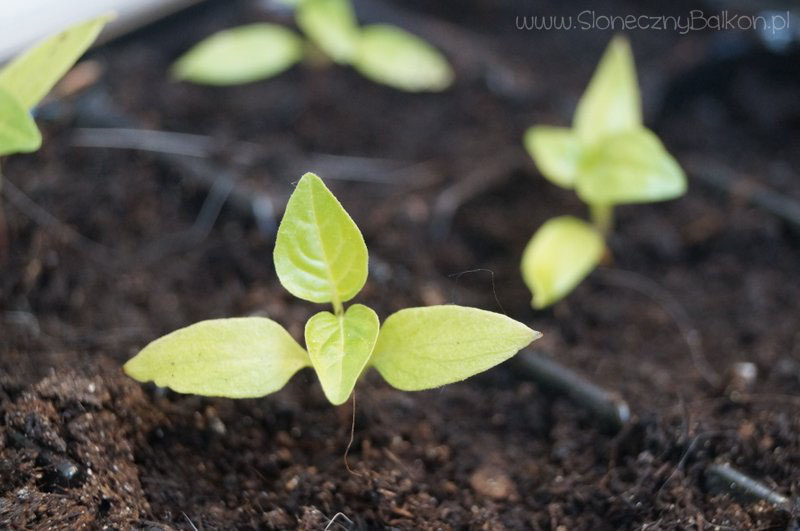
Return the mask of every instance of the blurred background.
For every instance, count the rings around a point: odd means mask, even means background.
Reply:
[[[45,135],[41,151],[3,161],[3,214],[0,250],[0,396],[6,424],[29,430],[36,445],[92,468],[91,479],[66,489],[42,471],[40,453],[0,437],[0,472],[0,517],[24,505],[19,522],[35,526],[38,503],[64,528],[76,528],[69,515],[126,528],[155,522],[169,526],[311,529],[341,510],[356,522],[352,528],[584,529],[790,528],[797,516],[784,506],[745,503],[708,488],[704,473],[712,463],[732,463],[789,497],[800,492],[797,469],[800,459],[800,334],[797,310],[800,291],[800,26],[795,2],[602,0],[598,2],[355,0],[359,21],[393,23],[427,40],[444,54],[455,69],[455,83],[442,93],[411,94],[373,83],[349,68],[321,60],[304,61],[275,78],[239,86],[213,87],[173,81],[171,64],[197,42],[222,29],[259,21],[294,26],[292,9],[283,2],[266,0],[184,2],[3,0],[0,16],[0,56],[5,57],[37,38],[93,14],[115,9],[118,21],[34,114]],[[118,368],[150,340],[197,320],[238,315],[269,315],[300,340],[304,321],[319,309],[289,296],[276,280],[271,258],[275,229],[293,185],[306,170],[319,172],[361,228],[370,250],[370,278],[359,299],[385,317],[402,307],[454,303],[503,312],[545,333],[535,348],[628,400],[635,420],[618,434],[607,434],[583,408],[541,390],[509,365],[441,390],[403,395],[369,375],[361,385],[353,457],[362,476],[349,475],[340,462],[352,428],[349,405],[332,412],[310,371],[300,372],[282,392],[260,400],[236,402],[179,395],[130,382]],[[555,187],[539,175],[521,142],[531,124],[567,125],[607,43],[620,31],[630,38],[642,92],[644,119],[688,173],[689,193],[674,202],[620,207],[607,263],[554,308],[534,312],[518,269],[522,250],[537,227],[557,214],[587,215],[573,192]],[[18,502],[23,487],[31,502]]]

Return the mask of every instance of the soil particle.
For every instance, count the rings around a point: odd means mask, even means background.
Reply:
[[[510,479],[508,475],[500,469],[499,463],[481,465],[476,471],[471,474],[469,480],[472,487],[477,493],[490,498],[498,500],[506,500],[515,501],[519,499],[514,482]]]

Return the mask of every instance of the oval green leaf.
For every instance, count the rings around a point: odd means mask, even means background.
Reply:
[[[0,71],[0,86],[6,90],[20,102],[24,108],[30,109],[37,105],[47,94],[55,84],[74,64],[95,40],[103,27],[113,16],[103,15],[75,25],[56,35],[47,38],[21,54]]]
[[[279,227],[273,256],[277,274],[282,285],[296,297],[312,302],[321,303],[332,302],[335,308],[355,296],[366,282],[368,271],[368,253],[363,237],[355,223],[319,177],[312,173],[305,173],[288,201],[285,213]]]
[[[597,265],[602,257],[605,247],[601,234],[589,224],[573,216],[563,216],[550,219],[539,228],[524,250],[521,269],[524,281],[533,294],[532,304],[535,309],[540,309],[550,305],[564,297],[578,285]]]
[[[24,152],[31,152],[40,148],[42,139],[39,131],[27,108],[23,107],[16,99],[4,89],[0,89],[0,156]]]
[[[452,83],[454,76],[452,69],[443,55],[424,40],[395,26],[387,25],[371,25],[363,27],[358,49],[352,65],[364,76],[374,81],[397,89],[411,92],[432,91],[442,91]]]
[[[299,369],[310,365],[308,354],[281,325],[267,318],[248,317],[203,321],[173,332],[154,341],[124,365],[124,371],[131,377],[142,382],[153,380],[158,386],[167,387],[181,393],[238,398],[260,397],[280,390]]]
[[[576,192],[581,199],[588,203],[613,204],[651,202],[672,199],[684,194],[687,186],[686,177],[678,163],[666,150],[656,135],[644,127],[605,138],[592,149],[582,161],[576,186]]]
[[[585,92],[579,101],[574,118],[574,127],[580,139],[587,144],[592,144],[605,136],[641,126],[642,122],[641,102],[634,61],[628,40],[621,36],[616,36],[612,40],[606,50]]]
[[[342,315],[338,316],[326,311],[316,314],[307,322],[305,330],[305,339],[311,361],[327,398],[334,405],[342,404],[348,399],[359,377],[371,356],[377,340],[380,325],[378,316],[373,310],[363,305],[357,304],[352,306]]]
[[[301,38],[290,30],[280,25],[265,23],[256,23],[221,31],[201,41],[176,61],[172,68],[172,75],[177,79],[203,84],[224,86],[247,83],[272,77],[286,70],[300,60],[303,55],[303,43]]]
[[[304,0],[298,7],[296,13],[296,22],[311,41],[336,62],[342,64],[349,63],[355,55],[360,35],[360,31],[352,5],[349,0]]]
[[[578,138],[571,129],[562,127],[544,126],[534,126],[527,130],[524,137],[524,144],[542,175],[553,183],[564,188],[573,188],[577,175],[578,168],[583,151],[582,146]]]
[[[410,391],[428,389],[463,380],[488,369],[508,359],[541,335],[523,324],[503,315],[479,309],[450,305],[403,309],[388,317],[381,329],[371,362],[389,384],[398,389]]]

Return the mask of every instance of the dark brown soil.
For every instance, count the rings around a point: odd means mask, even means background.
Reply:
[[[620,208],[611,262],[550,311],[534,312],[517,269],[522,249],[536,227],[555,213],[584,214],[577,199],[542,180],[519,147],[523,130],[532,123],[565,124],[610,34],[606,32],[527,32],[514,30],[515,11],[476,1],[461,3],[457,14],[415,2],[411,21],[449,19],[458,23],[458,34],[488,43],[496,61],[476,67],[471,59],[488,49],[465,50],[453,60],[463,74],[455,88],[441,95],[407,95],[371,84],[345,68],[299,68],[267,82],[227,90],[169,83],[164,72],[177,54],[214,29],[266,17],[255,3],[216,2],[93,53],[105,74],[87,93],[43,109],[46,138],[41,152],[5,162],[4,211],[8,238],[0,280],[0,527],[14,529],[784,529],[796,526],[793,514],[765,503],[744,502],[705,488],[702,472],[711,463],[729,463],[790,497],[800,489],[800,290],[798,233],[773,216],[693,181],[688,196],[667,204]],[[545,333],[535,347],[629,400],[635,419],[619,433],[604,432],[584,409],[539,390],[508,363],[466,382],[422,393],[398,393],[371,372],[357,388],[354,439],[346,468],[344,457],[350,435],[352,403],[336,408],[326,402],[312,372],[303,370],[283,391],[263,399],[234,401],[180,395],[130,381],[119,366],[151,339],[200,319],[256,313],[271,316],[299,338],[306,318],[318,308],[294,299],[278,285],[271,262],[272,239],[244,210],[229,202],[207,235],[189,232],[209,192],[180,164],[147,152],[74,147],[74,125],[116,120],[113,111],[144,127],[214,136],[222,147],[209,162],[272,198],[279,211],[303,169],[315,167],[363,229],[370,250],[371,277],[359,298],[384,316],[401,307],[452,302],[505,312]],[[735,72],[720,84],[712,83],[720,34],[639,32],[632,34],[650,122],[680,159],[701,156],[800,199],[797,56],[772,56],[766,69],[762,52],[745,52],[724,64]],[[450,186],[468,181],[475,188],[450,223],[441,199]],[[318,153],[406,161],[392,173],[365,159],[321,160]],[[257,163],[239,165],[238,140],[258,145]],[[660,12],[666,8],[619,2],[606,6],[616,12]],[[758,371],[753,381],[735,377],[738,362],[751,362]],[[690,352],[685,331],[699,331],[703,351]],[[13,185],[61,224],[21,200]],[[446,48],[454,36],[442,33],[437,43]],[[333,180],[356,174],[372,182]],[[551,12],[571,14],[573,7],[553,7]],[[690,3],[669,7],[686,14]]]

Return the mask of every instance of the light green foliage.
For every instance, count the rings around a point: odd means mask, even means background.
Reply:
[[[30,113],[31,109],[36,106],[93,42],[105,24],[112,17],[105,15],[73,26],[58,34],[41,41],[15,58],[0,70],[0,156],[37,151],[41,145],[42,140],[41,135]]]
[[[542,335],[514,320],[503,315],[478,309],[450,305],[402,309],[388,317],[380,331],[372,362],[387,382],[398,389],[411,391],[428,389],[459,381],[484,371],[504,361]]]
[[[444,90],[451,84],[454,76],[452,69],[446,60],[438,51],[425,41],[395,26],[375,24],[363,28],[357,54],[353,66],[364,76],[377,82],[402,90],[411,92]]]
[[[561,216],[549,220],[542,225],[527,245],[522,258],[522,274],[525,282],[533,294],[532,304],[534,308],[541,309],[557,301],[574,289],[599,263],[605,248],[603,237],[592,225],[572,216]]]
[[[299,368],[313,366],[327,399],[335,405],[346,402],[363,371],[373,363],[390,384],[404,390],[426,389],[462,380],[504,361],[541,335],[506,316],[482,310],[455,306],[404,309],[390,316],[382,329],[376,312],[358,303],[345,310],[343,303],[358,294],[367,277],[367,249],[356,225],[317,175],[307,173],[302,177],[289,200],[278,234],[274,256],[279,281],[292,293],[311,302],[332,302],[334,312],[319,311],[305,325],[306,352],[275,322],[262,318],[224,319],[202,322],[172,333],[150,344],[123,367],[127,374],[140,381],[152,381],[180,392],[217,396],[240,397],[260,396],[279,390]]]
[[[264,23],[257,23],[238,27],[218,32],[197,44],[184,55],[173,65],[172,74],[177,79],[212,85],[231,85],[247,83],[271,77],[284,71],[299,61],[303,55],[303,42],[295,33],[279,25]]]
[[[685,175],[654,134],[642,126],[641,105],[632,54],[627,39],[615,36],[606,51],[587,89],[578,104],[572,129],[536,125],[525,133],[524,144],[542,174],[553,183],[566,188],[575,188],[579,196],[588,204],[599,203],[609,205],[657,201],[675,198],[685,192]]]
[[[570,292],[597,264],[602,254],[602,238],[613,226],[613,207],[620,204],[652,202],[672,199],[686,193],[686,176],[676,161],[666,150],[658,138],[642,124],[641,100],[632,53],[627,39],[616,36],[610,43],[577,107],[571,129],[538,125],[530,128],[525,134],[524,144],[543,176],[558,186],[575,190],[578,196],[588,204],[595,231],[577,224],[577,220],[567,224],[562,217],[559,223],[553,225],[549,222],[536,233],[526,249],[522,266],[524,279],[534,294],[533,306],[539,308],[552,304]],[[578,237],[596,242],[584,248],[579,244]],[[571,257],[557,267],[559,253]],[[566,238],[577,238],[575,243],[566,242]],[[552,250],[559,251],[548,257]]]
[[[14,59],[0,71],[0,87],[6,90],[20,102],[24,108],[34,108],[56,83],[73,65],[94,41],[103,27],[112,17],[107,14],[73,26],[58,34],[44,40]]]
[[[325,395],[332,404],[338,405],[346,401],[353,389],[359,376],[370,359],[377,339],[380,325],[378,316],[373,310],[363,305],[355,304],[344,313],[338,316],[326,311],[316,314],[306,323],[305,338],[312,364],[320,380]]]
[[[368,271],[368,252],[362,236],[357,226],[319,177],[307,172],[299,182],[287,205],[285,214],[279,228],[274,253],[274,260],[277,274],[283,286],[296,297],[316,303],[332,303],[336,309],[357,294],[366,282]]]
[[[360,35],[360,31],[352,5],[349,0],[305,0],[297,6],[296,17],[297,24],[309,38],[315,44],[337,63],[348,64],[355,55]]]
[[[235,398],[257,397],[277,391],[300,369],[310,365],[308,354],[278,323],[266,318],[249,317],[203,321],[171,333],[151,343],[125,364],[124,369],[129,376],[140,381],[154,380],[157,385],[169,387],[179,392]]]
[[[582,159],[580,167],[580,177],[576,184],[576,192],[583,201],[589,204],[614,204],[651,202],[675,198],[684,194],[686,190],[686,178],[678,163],[665,149],[658,137],[650,131],[641,128],[631,130],[605,137]]]
[[[583,151],[582,146],[576,134],[570,128],[547,126],[534,126],[527,130],[524,137],[524,145],[533,158],[540,172],[553,183],[561,187],[570,189],[574,187]]]
[[[313,43],[336,63],[352,66],[368,79],[402,90],[415,92],[445,90],[452,82],[454,74],[447,60],[433,47],[423,40],[395,26],[381,25],[359,26],[350,0],[295,0],[289,3],[296,6],[296,21],[298,26]],[[176,78],[197,83],[219,85],[238,84],[267,78],[278,74],[301,59],[306,51],[300,38],[292,31],[269,24],[254,24],[220,32],[201,42],[179,59],[172,68]]]
[[[628,40],[618,35],[612,39],[576,109],[573,126],[577,134],[585,144],[592,144],[606,135],[622,132],[642,126],[641,101],[633,57]]]
[[[0,156],[16,153],[29,152],[39,149],[41,142],[41,135],[28,110],[4,89],[0,89]]]

